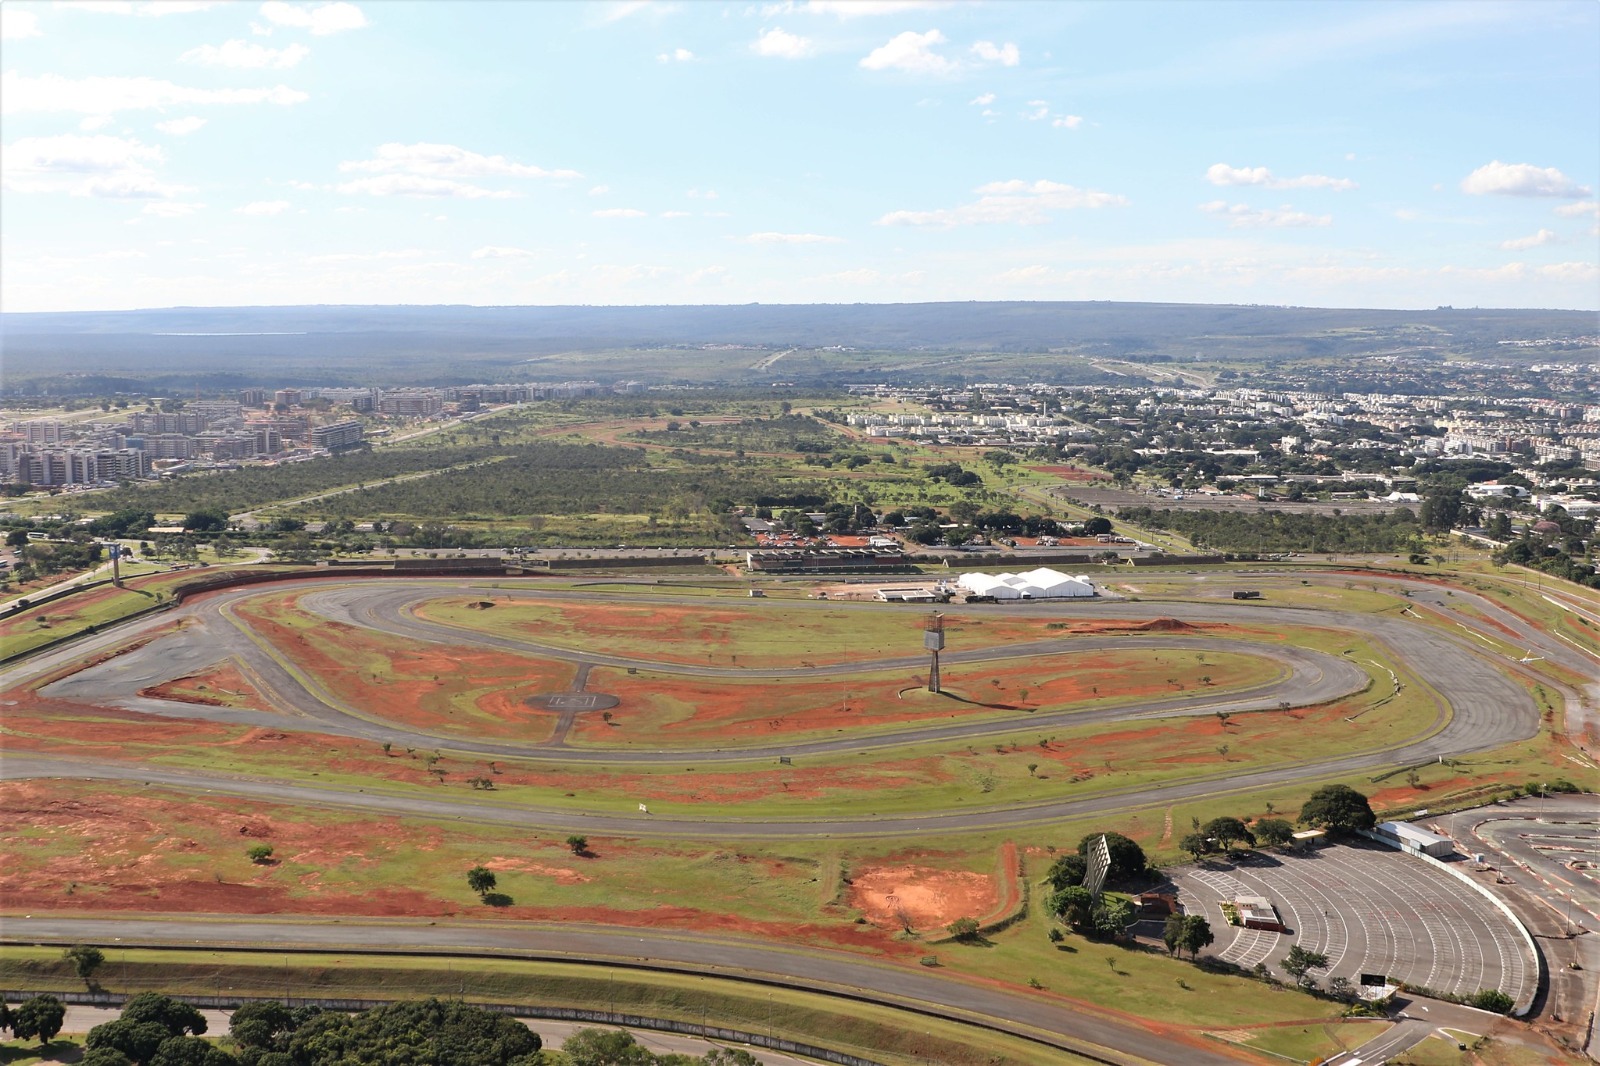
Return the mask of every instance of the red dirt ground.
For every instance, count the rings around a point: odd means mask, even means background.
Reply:
[[[480,647],[439,645],[407,641],[336,622],[321,621],[314,638],[305,631],[283,623],[276,616],[304,592],[294,592],[263,603],[255,600],[235,608],[263,637],[341,699],[364,714],[427,731],[535,740],[547,737],[554,720],[547,712],[535,711],[522,703],[522,696],[536,692],[563,691],[569,686],[575,670],[571,664]],[[503,679],[507,687],[477,696],[473,704],[483,715],[458,720],[448,698],[448,686],[478,685]],[[383,664],[381,680],[365,677],[351,663],[376,659]]]
[[[914,930],[924,931],[941,930],[951,922],[962,917],[982,918],[995,910],[1001,896],[992,876],[971,871],[949,871],[914,865],[869,867],[853,872],[849,898],[851,904],[873,925],[882,929],[901,930],[903,915]]]
[[[217,665],[211,669],[139,690],[139,695],[152,698],[214,706],[227,706],[269,711],[273,709],[270,705],[242,674],[237,663],[230,660]]]
[[[805,942],[906,957],[919,951],[915,946],[898,944],[867,927],[804,922],[757,921],[691,907],[664,905],[633,910],[603,906],[485,908],[411,887],[326,887],[316,869],[341,870],[370,863],[374,840],[432,851],[444,845],[446,829],[391,819],[340,818],[305,822],[264,813],[257,804],[222,800],[200,801],[123,793],[64,799],[51,781],[13,782],[0,789],[0,827],[23,827],[79,843],[69,852],[26,863],[16,861],[25,844],[6,842],[10,860],[0,867],[0,896],[8,909],[28,911],[73,910],[211,913],[494,918],[575,922],[642,928],[670,928],[729,933],[763,940]],[[217,873],[215,850],[170,828],[198,821],[237,838],[241,851],[253,842],[268,842],[274,849],[274,865],[231,877]],[[498,856],[485,863],[493,869],[533,873],[570,884],[590,879],[574,871]],[[270,881],[282,863],[310,867],[297,893]],[[636,858],[635,842],[616,842]]]

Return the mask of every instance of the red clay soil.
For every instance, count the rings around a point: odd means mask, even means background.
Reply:
[[[918,931],[942,931],[950,922],[963,917],[981,918],[992,913],[1000,902],[1000,893],[992,877],[972,871],[949,871],[914,865],[866,867],[852,872],[849,901],[872,925],[881,929],[900,930],[905,924]]]
[[[266,711],[274,710],[242,673],[232,660],[217,664],[214,668],[139,690],[139,695],[151,698],[211,706],[224,706]]]
[[[49,910],[205,913],[345,915],[367,917],[461,917],[574,922],[641,928],[667,928],[728,933],[771,941],[794,941],[898,955],[916,954],[915,946],[895,944],[875,930],[853,925],[751,920],[719,912],[669,905],[642,908],[517,906],[489,908],[410,887],[324,886],[318,870],[346,870],[371,863],[374,840],[433,851],[446,842],[445,828],[409,824],[397,819],[324,819],[304,822],[272,815],[245,801],[210,800],[205,803],[126,792],[63,799],[52,782],[12,782],[0,789],[0,824],[75,842],[71,851],[24,861],[25,842],[6,839],[8,831],[0,829],[8,860],[0,866],[0,896],[8,910],[36,913]],[[215,848],[172,829],[199,821],[242,850],[263,841],[274,849],[273,864],[225,876],[218,873]],[[589,880],[575,871],[496,856],[486,864],[493,869],[534,873],[567,884]],[[308,868],[296,891],[271,881],[283,863]]]
[[[281,653],[362,714],[430,732],[455,732],[478,736],[537,740],[549,735],[551,716],[527,707],[521,697],[536,692],[565,691],[575,672],[571,664],[481,647],[445,645],[407,641],[334,621],[322,621],[314,635],[277,621],[275,614],[302,592],[236,610]],[[474,705],[483,716],[455,721],[445,688],[453,683],[473,687],[503,678],[506,687],[475,697]],[[384,664],[381,681],[365,677],[355,663],[376,659]]]

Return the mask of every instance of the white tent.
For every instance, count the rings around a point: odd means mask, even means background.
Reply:
[[[1086,576],[1072,577],[1047,568],[1041,568],[1020,574],[1001,573],[997,575],[970,573],[962,575],[957,584],[972,595],[991,596],[997,599],[1045,599],[1091,597],[1096,595],[1094,586]]]

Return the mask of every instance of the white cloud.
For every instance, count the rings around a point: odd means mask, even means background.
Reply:
[[[517,193],[507,190],[492,190],[468,183],[417,174],[393,173],[341,183],[335,187],[342,194],[365,194],[377,196],[409,196],[413,197],[479,199],[504,199],[516,197]]]
[[[1067,115],[1057,117],[1052,120],[1052,126],[1056,128],[1075,129],[1079,128],[1082,124],[1084,120],[1082,116],[1074,115]]]
[[[1314,174],[1288,178],[1276,177],[1267,167],[1254,167],[1236,168],[1224,163],[1217,163],[1208,168],[1206,177],[1212,184],[1222,186],[1258,186],[1277,189],[1296,188],[1323,188],[1339,191],[1347,191],[1358,187],[1356,181]]]
[[[1461,183],[1462,192],[1472,195],[1509,195],[1529,197],[1549,197],[1576,198],[1591,196],[1591,190],[1572,181],[1556,168],[1541,168],[1528,164],[1505,164],[1496,160],[1472,172]]]
[[[334,253],[312,256],[305,259],[304,263],[319,265],[355,262],[370,262],[418,259],[428,254],[421,249],[405,249],[358,253]]]
[[[834,283],[854,286],[892,284],[916,284],[922,281],[926,275],[924,271],[910,271],[898,274],[886,274],[873,268],[856,268],[803,279],[807,282]]]
[[[976,201],[955,208],[926,211],[901,210],[888,213],[877,220],[877,225],[909,225],[947,227],[960,225],[1000,223],[1037,224],[1048,222],[1053,211],[1124,206],[1130,202],[1123,196],[1045,180],[1034,181],[1012,180],[985,184],[974,191],[980,195]]]
[[[1534,234],[1526,237],[1509,239],[1500,243],[1499,248],[1506,250],[1523,250],[1548,244],[1560,242],[1558,236],[1553,230],[1541,228]]]
[[[601,23],[608,24],[621,21],[636,14],[647,14],[658,19],[662,16],[674,13],[679,9],[676,3],[664,3],[657,0],[616,0],[604,6],[599,17]]]
[[[131,0],[56,0],[55,6],[59,8],[69,8],[105,14],[134,15],[152,17],[199,12],[220,6],[229,0],[146,0],[136,3]]]
[[[797,3],[792,0],[768,5],[763,10],[764,16],[802,12],[810,14],[830,14],[842,19],[907,13],[911,11],[944,9],[953,5],[953,0],[813,0]]]
[[[76,79],[50,74],[31,77],[7,70],[0,78],[0,113],[73,112],[92,115],[106,115],[121,111],[171,107],[181,105],[269,103],[286,106],[307,101],[309,94],[280,85],[270,88],[251,88],[203,89],[176,85],[169,81],[145,77],[94,76]]]
[[[37,15],[31,12],[19,10],[11,6],[2,6],[0,10],[0,40],[17,40],[42,36],[38,26]]]
[[[289,27],[307,29],[314,35],[321,36],[365,27],[369,24],[362,10],[353,4],[341,0],[309,6],[288,3],[283,0],[268,0],[260,7],[260,14],[273,24]]]
[[[712,189],[701,190],[697,188],[692,188],[687,191],[686,195],[690,198],[695,198],[709,200],[715,200],[719,198],[719,194],[716,190]]]
[[[115,120],[112,116],[106,115],[86,116],[79,123],[79,129],[86,132],[93,132],[112,124]]]
[[[611,219],[646,217],[648,213],[642,210],[631,208],[610,208],[591,211],[592,217]]]
[[[513,259],[533,257],[536,253],[532,251],[516,247],[504,246],[486,246],[477,249],[471,253],[471,259]]]
[[[1037,283],[1049,280],[1051,273],[1050,267],[1034,264],[1024,267],[1010,269],[1002,272],[995,277],[997,281],[1010,284],[1019,283]]]
[[[980,95],[969,101],[969,106],[976,106],[987,107],[995,102],[996,98],[996,94],[992,92],[988,92]]]
[[[158,131],[175,136],[186,136],[197,131],[205,125],[207,120],[194,116],[189,116],[156,123],[155,127]]]
[[[75,196],[117,199],[168,199],[190,190],[161,182],[150,166],[164,161],[163,149],[132,139],[104,135],[86,136],[70,134],[47,137],[22,138],[6,147],[0,157],[0,178],[7,190],[17,193],[46,193],[65,192]]]
[[[310,54],[310,48],[296,42],[282,49],[274,49],[237,39],[230,39],[220,46],[202,45],[181,54],[180,60],[187,63],[243,69],[291,68]]]
[[[401,173],[431,177],[476,178],[491,176],[566,179],[582,177],[578,172],[570,170],[548,170],[538,166],[514,162],[501,155],[487,156],[449,144],[418,143],[409,145],[391,142],[378,146],[372,159],[342,162],[338,167],[342,172]]]
[[[685,277],[685,282],[690,285],[697,285],[706,281],[727,281],[727,267],[719,265],[712,265],[693,271]]]
[[[660,217],[670,219],[677,218],[690,217],[692,212],[677,210],[668,210],[660,213]]]
[[[939,30],[933,29],[923,33],[904,31],[863,58],[858,65],[868,70],[901,70],[909,73],[941,75],[951,73],[958,69],[957,63],[933,51],[934,46],[948,42]]]
[[[1047,102],[1043,100],[1033,100],[1028,102],[1028,106],[1034,109],[1025,116],[1030,120],[1035,121],[1042,120],[1048,117],[1050,113],[1050,109]]]
[[[257,201],[242,206],[235,209],[235,213],[248,216],[272,216],[280,214],[288,210],[291,206],[288,201],[277,200],[275,201]]]
[[[205,204],[183,202],[163,201],[144,204],[141,210],[141,215],[162,218],[173,218],[184,217],[203,209]]]
[[[807,38],[787,32],[777,27],[762,33],[750,47],[757,55],[789,59],[803,58],[813,53],[813,43]]]
[[[593,187],[587,192],[590,197],[605,195],[611,191],[608,185],[601,184]]]
[[[695,58],[694,52],[680,47],[668,52],[661,53],[657,57],[659,62],[665,63],[676,62],[692,62]]]
[[[974,43],[971,47],[971,52],[985,62],[996,62],[1007,67],[1014,67],[1020,64],[1020,54],[1017,44],[1008,42],[1000,47],[989,41],[981,40]]]
[[[1218,199],[1199,206],[1202,211],[1227,218],[1231,228],[1278,228],[1323,227],[1331,225],[1332,219],[1331,215],[1314,216],[1304,212],[1297,211],[1286,205],[1277,209],[1255,209],[1245,204],[1230,204]]]
[[[807,233],[785,233],[768,231],[749,234],[744,240],[753,244],[804,244],[843,243],[843,238]]]
[[[1600,202],[1593,200],[1587,200],[1557,206],[1554,210],[1559,217],[1578,217],[1589,216],[1600,217]]]

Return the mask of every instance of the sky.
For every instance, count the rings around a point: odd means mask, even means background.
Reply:
[[[0,311],[308,304],[676,304],[1099,300],[1402,308],[1464,306],[1600,309],[1600,6],[1590,1],[1098,3],[829,0],[658,2],[5,0],[0,5]]]

